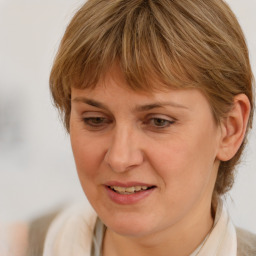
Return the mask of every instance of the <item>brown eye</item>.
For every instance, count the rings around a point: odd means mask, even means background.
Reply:
[[[102,117],[89,117],[87,118],[83,118],[83,122],[87,125],[94,127],[98,127],[109,123],[109,122],[106,118]]]
[[[157,126],[162,127],[170,124],[170,121],[163,119],[158,118],[154,118],[153,121],[154,125]]]
[[[161,118],[159,118],[155,117],[157,118],[152,118],[148,120],[147,124],[153,127],[158,128],[166,128],[170,126],[170,125],[174,123],[174,121],[173,120],[169,120]]]

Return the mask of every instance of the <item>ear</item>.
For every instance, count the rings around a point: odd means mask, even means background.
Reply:
[[[235,155],[243,141],[247,127],[250,111],[250,103],[248,97],[244,94],[239,94],[234,97],[234,103],[233,107],[229,112],[227,116],[221,122],[221,137],[219,150],[216,158],[222,161],[227,161],[231,159]]]

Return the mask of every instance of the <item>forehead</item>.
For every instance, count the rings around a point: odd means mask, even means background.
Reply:
[[[169,90],[148,93],[143,91],[137,92],[119,84],[114,80],[110,80],[108,84],[98,84],[95,88],[81,89],[72,88],[72,104],[78,103],[87,105],[106,110],[111,110],[111,112],[116,112],[124,110],[139,112],[160,108],[165,109],[175,109],[181,111],[198,111],[203,108],[206,109],[210,109],[210,106],[205,96],[197,89],[175,89],[169,88]]]
[[[174,85],[168,85],[164,83],[158,79],[153,76],[149,85],[146,80],[144,86],[145,87],[134,85],[128,82],[125,75],[122,71],[119,65],[116,63],[110,67],[107,72],[104,73],[94,86],[74,88],[71,89],[72,98],[77,97],[80,95],[89,96],[95,98],[99,98],[116,102],[122,99],[128,98],[130,100],[143,100],[144,102],[151,101],[156,101],[156,102],[165,100],[166,101],[170,100],[178,102],[181,101],[189,103],[193,98],[198,98],[199,95],[206,100],[206,98],[201,91],[191,86],[185,89]]]
[[[156,93],[165,92],[169,92],[170,90],[181,89],[190,89],[196,87],[191,83],[189,84],[184,82],[184,84],[182,85],[175,83],[171,83],[170,81],[166,82],[161,78],[163,77],[158,77],[152,73],[146,75],[145,79],[141,80],[142,79],[134,79],[136,76],[136,74],[131,74],[128,72],[123,71],[119,63],[115,62],[115,63],[111,64],[109,68],[99,76],[99,78],[92,83],[90,83],[90,74],[85,75],[85,80],[79,84],[75,84],[74,88],[83,89],[87,89],[91,92],[95,90],[96,88],[101,90],[105,92],[110,91],[110,85],[114,84],[120,87],[128,89],[128,91],[133,91],[139,94],[144,95],[151,96]]]
[[[88,105],[99,107],[106,110],[110,110],[114,113],[122,109],[126,111],[142,110],[144,111],[159,108],[181,110],[200,111],[203,107],[209,115],[214,116],[210,103],[204,93],[200,90],[192,86],[185,89],[177,86],[168,85],[163,83],[158,79],[155,78],[150,81],[152,86],[146,87],[133,87],[127,80],[119,65],[113,65],[98,81],[94,86],[87,87],[71,88],[72,103],[84,103]]]

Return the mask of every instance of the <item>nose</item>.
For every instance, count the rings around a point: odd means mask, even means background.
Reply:
[[[116,130],[111,138],[111,140],[108,146],[108,149],[105,156],[105,161],[110,167],[114,171],[119,173],[127,171],[142,164],[144,159],[142,149],[140,148],[138,135],[136,137],[136,132],[131,129],[128,129],[124,127]]]

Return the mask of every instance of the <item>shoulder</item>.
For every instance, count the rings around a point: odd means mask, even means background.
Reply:
[[[25,256],[28,244],[28,230],[29,228],[27,223],[24,223],[21,222],[17,223],[0,223],[0,255],[3,256]]]
[[[46,236],[49,228],[54,220],[58,215],[61,211],[62,210],[56,210],[38,217],[32,220],[29,225],[28,234],[28,243],[26,255],[27,256],[42,255]]]
[[[0,256],[25,256],[58,255],[68,255],[68,251],[74,249],[69,247],[76,241],[81,242],[89,251],[96,220],[96,215],[92,209],[88,205],[80,204],[74,204],[74,205],[61,208],[55,211],[45,214],[34,219],[28,223],[19,223],[5,224],[0,222]],[[55,249],[56,244],[59,244],[58,249],[59,253],[52,253]],[[88,239],[84,239],[85,235]]]
[[[58,215],[59,211],[55,211],[38,217],[34,219],[27,223],[23,222],[9,223],[0,223],[0,256],[29,256],[42,255],[43,251],[44,243],[46,235],[51,224],[57,215]]]
[[[58,215],[51,224],[47,233],[44,245],[44,255],[65,256],[76,255],[90,255],[91,246],[93,238],[94,229],[97,216],[93,209],[89,205],[83,204],[76,204],[67,208]]]
[[[238,255],[239,256],[256,256],[256,234],[254,234],[241,228],[236,228],[237,237]]]

